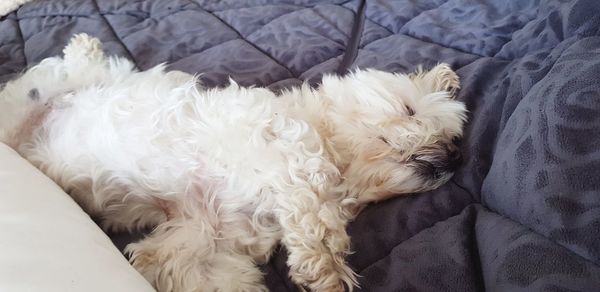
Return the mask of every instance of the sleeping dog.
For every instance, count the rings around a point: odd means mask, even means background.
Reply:
[[[291,279],[302,288],[314,291],[342,291],[357,286],[356,276],[344,259],[350,251],[346,225],[366,204],[399,195],[433,190],[448,181],[461,159],[455,141],[461,137],[466,115],[465,105],[453,99],[460,85],[457,75],[445,64],[410,74],[395,74],[374,70],[358,70],[344,77],[324,76],[318,89],[305,85],[278,93],[259,87],[241,87],[233,81],[223,88],[203,88],[195,76],[176,71],[166,72],[163,64],[141,73],[125,58],[105,56],[97,39],[79,33],[64,49],[64,56],[48,58],[4,86],[0,92],[0,140],[14,148],[67,191],[89,214],[102,218],[103,227],[116,230],[132,230],[150,227],[154,230],[149,236],[127,247],[133,266],[160,291],[267,291],[257,264],[266,263],[278,243],[286,247]]]

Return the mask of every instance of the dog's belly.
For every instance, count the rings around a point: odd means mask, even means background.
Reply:
[[[142,91],[133,91],[134,86],[129,83],[125,85],[117,84],[99,91],[87,90],[78,92],[72,97],[70,106],[53,111],[46,121],[46,132],[41,133],[34,155],[54,179],[64,188],[72,191],[78,201],[92,213],[102,212],[107,205],[123,203],[124,195],[157,198],[154,208],[165,211],[163,201],[176,202],[173,208],[179,209],[181,204],[199,204],[204,210],[215,197],[219,208],[226,208],[232,213],[243,209],[248,219],[269,215],[278,196],[285,196],[299,185],[309,188],[316,188],[337,172],[323,156],[321,139],[307,122],[288,117],[285,108],[274,102],[275,95],[263,89],[244,89],[234,86],[208,93],[158,88],[170,84],[157,84]],[[148,92],[167,92],[174,95],[155,97]],[[166,216],[172,216],[172,210],[165,209]]]

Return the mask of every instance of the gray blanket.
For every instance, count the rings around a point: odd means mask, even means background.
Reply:
[[[208,86],[224,84],[229,76],[245,85],[257,84],[280,88],[298,84],[303,81],[316,82],[323,73],[342,73],[354,67],[367,67],[406,72],[421,64],[427,67],[443,61],[451,64],[463,80],[459,97],[471,110],[462,149],[466,160],[452,181],[435,191],[414,196],[399,197],[367,208],[349,227],[355,252],[348,260],[359,274],[362,291],[600,291],[600,69],[600,2],[596,0],[512,0],[368,0],[366,4],[361,0],[131,0],[54,0],[32,2],[0,20],[0,83],[47,56],[57,55],[73,33],[84,32],[101,38],[109,52],[129,57],[142,70],[167,61],[172,69],[204,73],[202,79]],[[285,251],[281,249],[264,269],[269,287],[274,291],[293,291],[285,266]]]

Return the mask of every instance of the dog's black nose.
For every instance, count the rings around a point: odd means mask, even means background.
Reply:
[[[453,173],[463,162],[462,154],[459,146],[454,143],[449,143],[437,148],[434,155],[429,154],[425,155],[415,155],[410,161],[414,170],[422,176],[434,179],[445,177],[449,174]]]
[[[458,137],[453,137],[452,142],[445,145],[446,151],[446,164],[445,171],[452,172],[456,170],[463,162],[461,150],[460,146],[461,144],[461,139]]]
[[[448,153],[447,170],[450,171],[455,171],[462,163],[463,162],[462,155],[461,151],[459,149],[449,150]]]

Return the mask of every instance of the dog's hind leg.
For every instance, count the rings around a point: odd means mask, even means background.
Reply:
[[[49,101],[54,100],[58,97],[65,100],[70,97],[70,93],[82,88],[110,78],[110,64],[104,55],[100,41],[85,34],[74,35],[63,51],[64,57],[53,57],[45,59],[25,72],[18,78],[8,82],[0,93],[5,98],[13,100],[32,101],[36,104],[43,105]],[[129,62],[123,59],[117,62],[122,72],[131,71],[133,67]]]
[[[132,265],[161,292],[176,291],[201,291],[264,292],[268,291],[262,282],[262,274],[249,255],[238,253],[230,247],[230,242],[224,238],[220,234],[206,217],[198,217],[194,218],[178,218],[170,220],[158,226],[151,235],[140,241],[127,246],[126,251],[130,254]]]
[[[130,231],[142,230],[148,228],[153,228],[166,221],[169,215],[159,200],[148,196],[131,196],[123,198],[117,198],[112,202],[106,203],[104,208],[99,212],[100,222],[103,229],[117,232],[122,231]]]
[[[67,45],[63,50],[65,64],[66,62],[73,66],[84,67],[92,63],[100,63],[105,61],[105,58],[101,43],[99,39],[92,37],[84,33],[77,34],[72,37]]]

